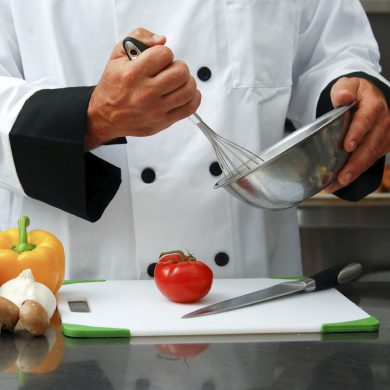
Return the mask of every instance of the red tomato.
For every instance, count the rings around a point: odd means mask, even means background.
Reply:
[[[166,356],[170,356],[180,358],[191,358],[197,356],[207,349],[209,344],[157,344],[155,346],[157,350]]]
[[[158,288],[167,298],[175,302],[182,303],[189,303],[198,301],[209,292],[212,284],[213,276],[212,270],[204,263],[198,260],[191,254],[186,255],[180,251],[174,251],[161,254],[154,271],[154,278]]]

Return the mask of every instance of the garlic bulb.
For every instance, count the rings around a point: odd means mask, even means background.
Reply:
[[[26,269],[20,273],[17,277],[3,284],[0,289],[0,296],[4,297],[12,302],[20,308],[25,300],[30,300],[38,302],[46,311],[49,318],[51,318],[56,308],[56,298],[50,289],[42,283],[36,282],[32,273],[31,269]]]

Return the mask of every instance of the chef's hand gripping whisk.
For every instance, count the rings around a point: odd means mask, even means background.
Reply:
[[[216,133],[208,126],[203,121],[197,113],[195,113],[188,117],[203,133],[211,143],[216,155],[218,162],[227,181],[234,181],[239,177],[252,170],[257,166],[260,165],[263,160],[255,154]],[[149,49],[146,45],[134,38],[130,37],[126,37],[123,41],[123,47],[130,60],[137,58],[142,51]]]

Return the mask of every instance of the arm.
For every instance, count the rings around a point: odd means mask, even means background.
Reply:
[[[347,104],[354,100],[358,102],[358,108],[343,145],[347,151],[353,152],[347,164],[340,173],[337,181],[325,190],[329,193],[333,193],[342,199],[355,201],[359,200],[376,189],[381,184],[385,162],[385,155],[390,149],[390,117],[388,109],[390,105],[390,88],[379,80],[362,72],[356,72],[334,81],[322,93],[317,108],[317,114],[320,115],[336,106]]]
[[[135,60],[129,61],[121,42],[116,45],[104,71],[101,79],[92,94],[88,110],[87,130],[85,140],[86,150],[90,149],[119,137],[130,136],[149,136],[157,133],[167,128],[177,121],[185,118],[195,112],[200,103],[201,96],[197,89],[195,80],[190,74],[187,65],[181,61],[174,60],[172,51],[164,45],[165,37],[155,35],[144,29],[140,28],[133,31],[130,35],[146,43],[150,48],[144,52]]]
[[[0,99],[0,185],[4,188],[17,193],[23,194],[24,192],[16,171],[9,137],[9,133],[19,113],[27,99],[40,89],[38,86],[27,84],[23,79],[22,61],[18,49],[16,34],[13,27],[11,12],[6,1],[1,1],[0,6]]]
[[[87,109],[92,87],[76,87],[77,88],[42,89],[36,92],[26,100],[15,121],[9,134],[9,139],[16,171],[24,192],[28,196],[92,222],[98,220],[118,189],[121,182],[121,174],[120,169],[90,153],[84,153],[84,138]]]
[[[332,7],[325,1],[311,2],[304,0],[300,24],[300,33],[296,58],[294,64],[294,85],[289,115],[292,120],[300,125],[312,121],[314,117],[328,111],[334,106],[345,104],[353,100],[357,101],[358,110],[348,133],[344,147],[350,152],[350,141],[356,130],[373,115],[377,118],[381,118],[381,124],[375,131],[375,138],[381,145],[373,155],[373,146],[366,141],[358,153],[357,147],[347,165],[340,173],[338,182],[327,191],[332,192],[355,181],[365,171],[364,177],[344,190],[337,192],[338,196],[352,200],[360,199],[372,191],[379,185],[383,169],[383,158],[373,168],[367,169],[389,150],[389,122],[385,94],[389,95],[389,82],[380,75],[378,48],[364,11],[358,1],[348,2],[337,0],[332,3]],[[330,94],[333,84],[344,75],[356,76],[347,80],[348,86],[358,80],[364,85],[359,91],[370,97],[369,100],[350,92],[345,92],[345,78],[338,81]],[[353,168],[353,175],[347,175],[351,170],[351,163]],[[372,157],[369,161],[366,157],[369,153]],[[375,101],[372,105],[372,96],[375,96]],[[375,80],[376,86],[371,83]]]
[[[8,90],[0,87],[0,113],[2,120],[7,119],[8,125],[2,127],[2,143],[8,148],[8,157],[4,165],[13,175],[14,186],[6,173],[0,172],[0,186],[19,192],[92,222],[98,220],[120,186],[120,169],[86,151],[104,143],[117,142],[118,138],[130,135],[152,135],[194,111],[200,103],[200,95],[193,80],[190,76],[186,65],[167,56],[169,49],[162,47],[150,52],[143,63],[130,63],[118,44],[97,87],[84,87],[49,89],[43,86],[33,87],[23,80],[23,72],[11,21],[7,26],[6,34],[0,35],[12,37],[6,42],[0,40],[0,62],[4,77],[13,87]],[[157,99],[152,89],[160,84],[175,85],[175,90],[165,94],[159,105],[155,104]],[[148,69],[149,63],[163,67],[164,72],[158,72],[153,79],[150,75],[140,76],[141,71]],[[11,46],[18,61],[14,60],[16,67],[8,63],[6,58]],[[7,104],[7,99],[18,94],[22,96],[16,110],[14,102]],[[150,41],[153,34],[139,28],[135,33],[140,40],[147,32]],[[161,59],[162,51],[171,63],[163,63]],[[25,86],[30,93],[25,93],[20,85]],[[6,20],[13,21],[10,12]],[[144,99],[135,99],[143,94]]]
[[[99,218],[106,205],[114,195],[120,184],[120,170],[90,154],[84,154],[84,133],[88,103],[91,91],[88,87],[57,89],[49,89],[41,80],[30,84],[24,80],[22,55],[19,51],[19,44],[13,22],[10,1],[0,0],[0,186],[10,191],[34,198],[88,220],[93,221]]]

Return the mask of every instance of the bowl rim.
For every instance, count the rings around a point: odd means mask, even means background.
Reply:
[[[263,156],[273,151],[282,145],[287,143],[292,140],[294,140],[294,142],[286,148],[265,160],[260,164],[242,173],[232,177],[227,177],[225,176],[218,181],[214,186],[215,189],[226,186],[249,175],[261,167],[265,167],[267,166],[276,159],[281,157],[298,144],[307,140],[313,137],[327,126],[338,119],[347,112],[351,110],[355,105],[355,101],[349,105],[338,107],[326,113],[312,122],[296,130],[261,152],[259,159]],[[319,124],[320,122],[321,125],[309,131],[314,126]]]

